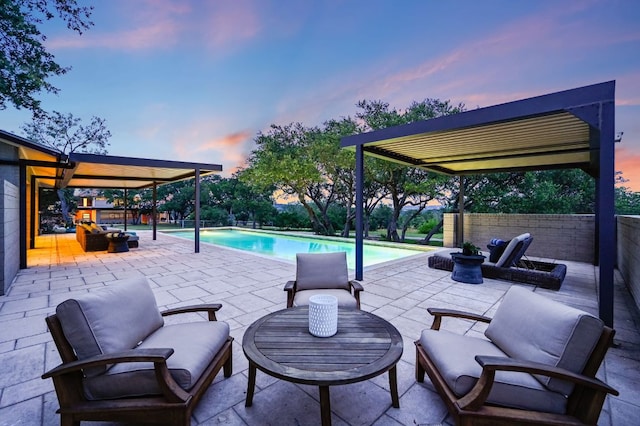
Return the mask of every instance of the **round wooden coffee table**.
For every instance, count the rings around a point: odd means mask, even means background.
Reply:
[[[322,425],[331,425],[331,415],[329,386],[353,383],[369,379],[388,371],[392,404],[394,408],[399,408],[396,365],[403,353],[403,343],[401,335],[393,325],[381,318],[370,313],[359,310],[338,310],[338,333],[328,338],[315,337],[308,332],[308,307],[297,307],[274,312],[254,322],[246,331],[243,338],[243,350],[249,361],[249,377],[246,401],[247,408],[252,405],[257,369],[277,378],[291,382],[319,386]]]

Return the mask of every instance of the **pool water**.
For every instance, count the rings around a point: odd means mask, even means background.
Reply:
[[[348,268],[355,269],[355,240],[347,242],[320,239],[311,237],[304,237],[236,230],[225,230],[207,230],[200,231],[200,241],[250,252],[277,257],[283,259],[295,261],[296,253],[318,253],[343,251],[347,253]],[[363,250],[363,263],[365,267],[422,253],[421,251],[364,244]],[[193,231],[178,231],[170,234],[185,238],[194,239]]]

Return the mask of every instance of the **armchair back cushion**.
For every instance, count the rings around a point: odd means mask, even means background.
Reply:
[[[513,358],[532,361],[564,368],[576,373],[581,373],[601,334],[604,325],[601,320],[585,312],[546,298],[523,288],[514,286],[508,291],[485,332],[486,337],[508,355]],[[549,389],[567,395],[573,391],[573,385],[565,381],[542,376],[534,376]]]
[[[137,277],[115,283],[101,289],[64,301],[56,309],[64,334],[80,360],[97,355],[117,352],[134,348],[151,333],[163,326],[164,322],[157,307],[154,295],[145,277]],[[87,369],[84,374],[90,377],[104,373],[106,369],[102,367]]]
[[[296,278],[296,291],[316,289],[339,289],[350,290],[346,256],[346,252],[333,252],[329,253],[298,253],[296,256],[297,263]]]

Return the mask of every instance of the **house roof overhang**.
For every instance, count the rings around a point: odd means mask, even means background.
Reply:
[[[602,83],[465,112],[383,129],[342,138],[341,145],[346,148],[354,149],[360,145],[366,154],[395,162],[449,175],[457,175],[564,168],[581,168],[594,177],[599,174],[600,130],[602,103],[614,103],[615,81]]]
[[[72,153],[68,156],[7,132],[0,131],[0,141],[16,147],[18,151],[19,161],[31,169],[31,175],[38,178],[39,185],[54,188],[100,188],[141,189],[194,177],[197,171],[201,176],[222,171],[222,165],[213,164],[149,159],[80,153]]]

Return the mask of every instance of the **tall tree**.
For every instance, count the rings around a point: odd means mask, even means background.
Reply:
[[[38,27],[45,22],[57,17],[66,23],[68,29],[80,34],[94,24],[90,19],[93,6],[78,6],[76,0],[0,0],[0,110],[5,109],[9,103],[18,109],[25,108],[37,115],[42,113],[40,102],[35,96],[41,92],[58,93],[58,89],[49,82],[52,77],[62,75],[69,71],[71,67],[63,67],[56,62],[54,55],[47,51],[44,45],[46,37]]]
[[[327,179],[325,165],[321,162],[322,150],[318,142],[321,138],[321,131],[317,128],[307,128],[298,122],[284,126],[272,125],[268,133],[260,133],[256,138],[257,149],[253,151],[249,161],[249,166],[243,175],[243,179],[261,189],[273,185],[287,195],[295,196],[307,212],[310,218],[314,232],[325,235],[334,235],[334,229],[327,213],[328,209],[337,199],[334,183]]]
[[[451,179],[411,167],[402,166],[394,163],[378,161],[374,168],[374,180],[382,186],[390,198],[392,203],[393,213],[387,227],[387,239],[394,241],[403,241],[407,229],[412,219],[419,215],[427,206],[429,202],[437,198]],[[360,101],[357,105],[361,110],[356,114],[357,118],[363,121],[366,130],[374,130],[462,112],[464,108],[463,103],[453,107],[449,102],[436,99],[426,99],[421,102],[414,102],[404,111],[400,111],[390,108],[388,103],[380,101]],[[406,220],[399,224],[402,210],[408,207],[412,207],[412,214],[405,216]],[[397,233],[400,227],[401,234]]]
[[[43,113],[34,117],[33,122],[24,124],[22,130],[27,138],[48,147],[67,155],[74,152],[106,154],[111,134],[106,127],[105,120],[94,116],[88,126],[81,125],[81,119],[75,117],[70,113],[65,115],[54,110],[51,114]],[[68,225],[72,222],[69,213],[69,205],[68,200],[70,195],[68,190],[60,189],[58,195],[61,205],[63,218]]]

